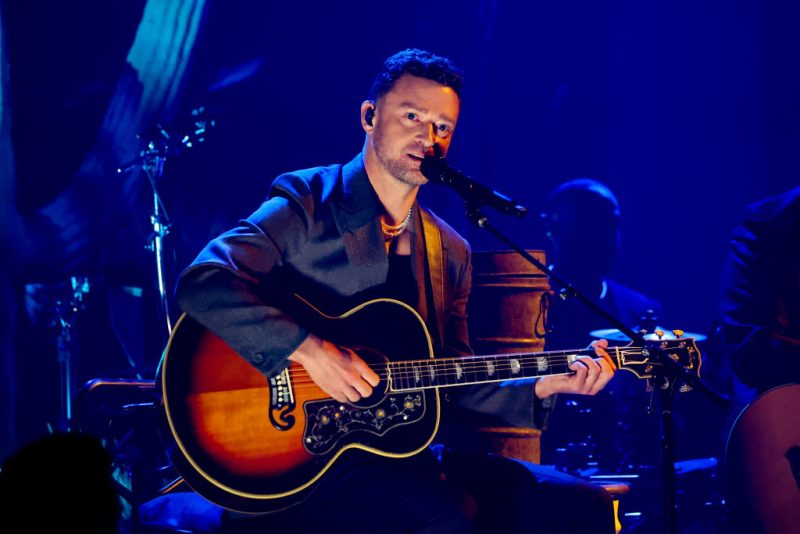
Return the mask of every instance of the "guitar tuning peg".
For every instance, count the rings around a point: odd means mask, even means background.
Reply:
[[[685,333],[685,331],[684,330],[676,329],[672,331],[676,338],[681,338]]]

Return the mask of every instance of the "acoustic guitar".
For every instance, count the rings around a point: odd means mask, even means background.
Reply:
[[[740,532],[771,534],[783,534],[800,533],[800,384],[786,384],[772,389],[762,394],[742,409],[732,426],[726,445],[725,460],[726,485],[728,489],[728,502],[733,518],[732,522]]]
[[[328,396],[309,377],[304,368],[293,363],[275,375],[267,377],[199,323],[184,314],[173,331],[158,371],[171,460],[179,473],[194,490],[207,499],[231,510],[254,513],[279,510],[300,502],[336,461],[353,448],[388,457],[409,457],[431,444],[440,423],[439,388],[525,379],[573,372],[568,368],[580,355],[594,356],[593,349],[517,354],[502,354],[435,359],[430,335],[417,311],[397,300],[378,299],[365,302],[338,316],[327,315],[300,298],[302,322],[322,338],[355,350],[381,378],[371,396],[355,403],[341,403]],[[660,367],[676,365],[687,371],[698,372],[701,360],[693,338],[656,341],[641,347],[627,346],[608,349],[618,367],[645,379],[653,377]]]

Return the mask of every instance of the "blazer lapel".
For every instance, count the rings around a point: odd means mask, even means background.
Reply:
[[[365,171],[361,154],[359,154],[351,161],[342,167],[341,186],[339,190],[340,200],[331,204],[332,214],[339,230],[349,263],[358,268],[360,286],[366,288],[382,283],[386,280],[388,269],[388,260],[378,219],[381,212],[379,200],[370,183]]]

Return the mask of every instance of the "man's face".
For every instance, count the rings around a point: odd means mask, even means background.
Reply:
[[[447,152],[457,120],[460,106],[459,99],[453,89],[427,79],[405,74],[398,79],[390,91],[377,101],[372,142],[378,162],[393,178],[410,185],[426,184],[427,180],[420,172],[420,164],[426,154],[432,154],[434,143],[438,144],[443,154]]]

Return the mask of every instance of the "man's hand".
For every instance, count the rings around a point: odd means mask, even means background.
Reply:
[[[544,398],[557,393],[571,393],[587,395],[594,395],[603,389],[613,376],[616,369],[613,361],[605,350],[608,345],[607,339],[596,340],[591,344],[599,358],[592,358],[585,356],[580,357],[569,367],[575,374],[563,375],[556,375],[544,377],[535,382],[535,393],[538,398]]]
[[[289,360],[298,363],[304,367],[315,384],[339,402],[355,402],[364,397],[368,397],[372,392],[372,387],[377,386],[380,380],[377,374],[353,351],[320,339],[312,334],[289,356]]]

